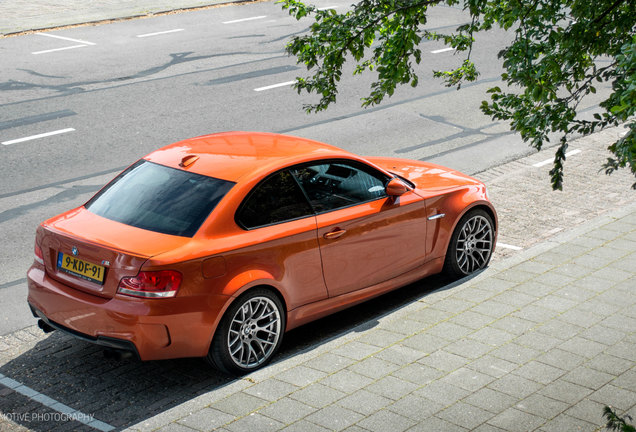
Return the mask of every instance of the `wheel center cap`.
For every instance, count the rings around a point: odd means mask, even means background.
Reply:
[[[253,326],[251,322],[245,322],[241,327],[241,333],[244,338],[250,337],[252,335],[253,331]]]

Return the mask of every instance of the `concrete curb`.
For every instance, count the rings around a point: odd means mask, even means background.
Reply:
[[[56,5],[54,0],[44,0],[36,3],[19,0],[3,6],[3,15],[0,20],[0,38],[17,36],[34,32],[43,31],[79,26],[89,26],[105,24],[117,21],[147,18],[169,14],[193,11],[218,7],[247,4],[271,0],[209,0],[203,1],[181,0],[162,3],[145,0],[134,2],[128,2],[124,0],[114,0],[99,3],[99,6],[75,0],[60,2],[63,6]],[[29,8],[36,9],[34,13],[25,13]],[[47,2],[49,6],[54,6],[47,9]]]

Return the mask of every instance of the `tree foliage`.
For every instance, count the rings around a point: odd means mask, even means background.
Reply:
[[[605,406],[603,410],[603,416],[607,419],[606,428],[611,431],[624,432],[636,432],[636,428],[632,425],[627,423],[626,419],[632,421],[631,417],[627,415],[623,418],[617,415],[610,406]]]
[[[489,89],[490,100],[482,102],[481,110],[495,119],[508,121],[512,129],[520,133],[521,138],[539,151],[553,133],[559,137],[551,178],[554,189],[561,189],[568,139],[574,135],[589,134],[606,127],[626,123],[629,132],[609,147],[613,155],[603,167],[608,174],[620,168],[628,168],[636,176],[636,124],[634,117],[636,106],[636,1],[627,0],[362,0],[344,13],[321,9],[298,0],[281,0],[282,7],[298,19],[311,16],[314,20],[308,32],[292,39],[287,46],[288,53],[297,57],[298,62],[306,65],[312,75],[297,79],[296,90],[319,94],[320,99],[316,104],[304,106],[308,112],[323,110],[336,101],[344,64],[348,59],[355,62],[355,75],[370,70],[376,75],[368,96],[362,99],[363,107],[378,104],[387,96],[391,96],[398,85],[418,86],[415,65],[422,62],[421,44],[422,40],[439,40],[465,54],[462,64],[453,70],[433,72],[449,86],[460,87],[462,82],[476,80],[479,73],[470,56],[476,34],[497,27],[511,32],[514,37],[511,43],[498,53],[505,71],[502,76],[504,90],[498,86]],[[425,29],[430,8],[441,5],[463,7],[470,19],[450,34],[441,34]],[[611,85],[611,93],[600,105],[602,111],[589,121],[578,116],[578,109],[584,97],[595,93],[600,82]]]

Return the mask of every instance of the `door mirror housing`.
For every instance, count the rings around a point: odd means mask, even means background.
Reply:
[[[405,194],[409,189],[403,182],[397,178],[392,178],[388,183],[386,187],[386,191],[387,195],[395,197]]]

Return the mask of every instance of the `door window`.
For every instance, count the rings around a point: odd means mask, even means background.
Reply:
[[[386,196],[385,187],[388,177],[365,166],[354,162],[333,161],[329,162],[300,167],[290,170],[294,175],[304,190],[315,212],[320,213],[375,200]]]

